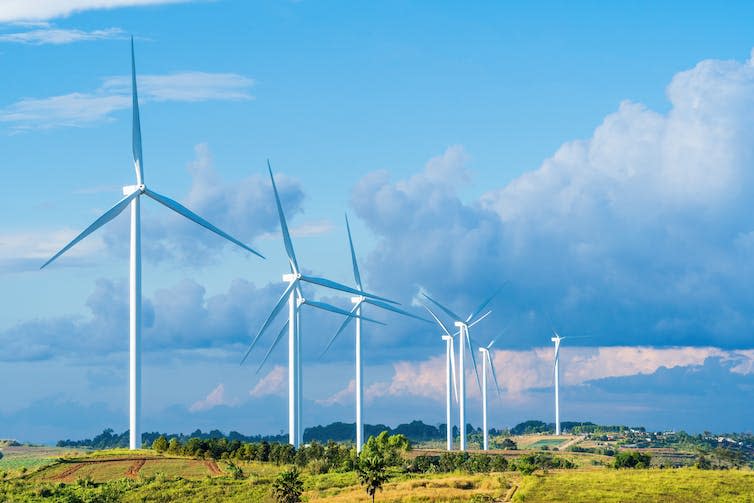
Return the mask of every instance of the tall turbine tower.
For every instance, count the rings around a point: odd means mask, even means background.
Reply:
[[[452,416],[451,389],[451,381],[456,403],[459,401],[456,383],[455,358],[454,345],[454,338],[443,323],[428,306],[424,306],[445,333],[442,338],[446,343],[446,438],[447,450],[451,451],[453,447]]]
[[[301,289],[301,281],[360,296],[373,300],[391,302],[387,299],[370,294],[327,279],[303,274],[296,258],[287,224],[273,175],[268,160],[268,167],[285,247],[289,262],[291,273],[283,275],[283,279],[288,285],[251,343],[241,362],[245,361],[261,336],[267,329],[287,301],[289,310],[288,321],[276,338],[266,356],[264,361],[282,337],[287,324],[288,334],[289,417],[289,443],[297,448],[303,441],[302,414],[301,416],[303,394],[302,381],[300,322],[299,310],[302,305],[307,304],[313,307],[350,317],[360,316],[325,303],[305,299]]]
[[[339,328],[329,341],[319,358],[326,353],[340,333],[344,330],[351,320],[355,318],[355,366],[356,374],[355,378],[356,410],[356,445],[357,453],[361,452],[363,444],[363,382],[362,359],[362,344],[361,315],[363,305],[367,304],[412,318],[428,322],[431,322],[425,318],[420,317],[387,303],[365,297],[363,295],[350,298],[354,306],[350,312],[356,316],[346,317]],[[351,234],[347,214],[345,219],[355,282],[359,290],[363,290],[362,283]]]
[[[424,296],[443,311],[454,320],[454,324],[459,330],[458,334],[460,335],[459,344],[459,408],[460,450],[465,452],[466,448],[465,383],[465,349],[468,347],[476,377],[478,386],[481,387],[474,353],[471,347],[471,343],[469,337],[469,328],[485,318],[490,312],[476,319],[475,319],[489,303],[499,293],[499,288],[495,293],[488,298],[466,318],[462,318],[449,309],[424,293]]]
[[[487,417],[487,371],[488,365],[492,375],[499,399],[501,396],[500,389],[493,362],[490,355],[490,349],[496,341],[492,340],[486,347],[478,347],[479,351],[482,353],[483,361],[482,384],[483,421],[483,450],[488,450],[489,439],[489,435]]]
[[[555,346],[554,359],[554,377],[555,399],[555,421],[556,435],[561,435],[560,415],[559,406],[559,353],[561,341],[565,339],[565,337],[561,337],[553,328],[553,336],[551,339]]]
[[[142,307],[141,296],[141,237],[140,214],[140,196],[145,195],[183,216],[256,255],[264,259],[261,254],[208,222],[177,202],[147,188],[144,181],[142,148],[135,68],[133,37],[131,41],[132,71],[132,93],[133,123],[132,146],[136,179],[136,185],[123,187],[124,197],[44,264],[42,269],[86,237],[121,213],[127,206],[131,208],[130,268],[129,282],[130,292],[129,296],[130,308],[129,313],[130,335],[129,382],[130,388],[129,409],[130,413],[129,430],[129,447],[133,450],[141,447],[141,311]]]

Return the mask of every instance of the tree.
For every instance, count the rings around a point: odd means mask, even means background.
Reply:
[[[389,476],[387,473],[385,463],[382,458],[375,456],[361,458],[357,466],[357,471],[360,483],[364,486],[368,495],[371,496],[373,503],[375,498],[375,494],[378,489],[382,489],[383,484],[389,480]]]
[[[272,488],[274,498],[279,503],[297,503],[301,502],[301,497],[303,493],[303,486],[298,469],[294,466],[289,470],[281,473],[273,483]]]
[[[163,452],[167,450],[169,445],[167,440],[165,437],[161,435],[157,439],[156,438],[152,444],[152,449],[158,452]]]

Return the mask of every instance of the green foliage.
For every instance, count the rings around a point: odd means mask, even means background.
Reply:
[[[503,455],[470,453],[462,452],[446,452],[439,456],[433,456],[421,455],[416,457],[409,463],[405,466],[405,471],[409,473],[446,473],[459,471],[469,473],[485,473],[506,471],[509,467],[509,462]]]
[[[401,464],[402,458],[402,454],[410,449],[410,443],[406,437],[402,434],[394,435],[389,435],[388,431],[384,431],[376,437],[370,436],[362,449],[361,458],[379,457],[389,466],[397,466]]]
[[[272,486],[272,492],[275,499],[278,503],[300,503],[303,492],[303,486],[298,469],[294,466],[289,470],[282,472],[274,482]]]
[[[244,473],[241,467],[232,461],[228,461],[226,466],[228,471],[233,479],[238,480],[244,479]]]
[[[381,490],[384,483],[389,480],[385,462],[381,457],[377,456],[364,457],[362,452],[357,467],[357,472],[361,485],[365,487],[367,494],[372,497],[372,502],[374,502],[376,490]]]
[[[152,443],[151,448],[158,452],[164,452],[168,449],[169,445],[167,439],[161,435]]]
[[[622,468],[647,468],[650,466],[651,456],[647,454],[636,451],[623,451],[616,454],[615,458],[614,467],[619,469]]]

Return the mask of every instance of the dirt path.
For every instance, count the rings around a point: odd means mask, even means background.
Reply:
[[[558,446],[558,450],[560,451],[564,451],[565,450],[569,447],[579,442],[580,442],[586,438],[585,436],[581,436],[574,438]]]
[[[217,476],[222,475],[222,473],[217,464],[215,461],[211,460],[212,461],[207,461],[206,460],[205,465],[212,475]]]
[[[57,480],[61,481],[69,477],[85,465],[82,463],[77,463],[71,465],[61,472],[54,477],[53,480]]]
[[[144,459],[137,459],[128,469],[125,473],[126,477],[132,478],[132,479],[137,477],[140,470],[144,465],[147,461]]]

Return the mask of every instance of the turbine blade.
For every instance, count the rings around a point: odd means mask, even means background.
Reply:
[[[140,195],[140,191],[137,190],[124,197],[110,209],[103,214],[57,253],[40,267],[41,270],[48,265],[76,244],[102,226],[110,221],[123,211],[128,206],[132,200]]]
[[[497,340],[497,337],[487,344],[486,348],[488,350],[494,345]]]
[[[418,316],[389,304],[379,301],[369,299],[365,299],[364,302],[375,306],[384,309],[412,318],[430,323],[432,323],[432,321],[426,318]]]
[[[424,305],[425,308],[430,314],[446,334],[452,338],[454,337],[448,330],[446,326],[444,324],[435,314],[428,306]]]
[[[140,123],[136,77],[133,35],[131,38],[132,74],[132,110],[133,114],[132,123],[132,147],[137,180],[137,184],[144,184],[143,167],[142,144],[141,136]]]
[[[212,232],[261,258],[265,258],[263,255],[220,229],[179,203],[165,196],[145,188],[144,193],[151,198],[179,214],[191,220]]]
[[[450,345],[451,351],[451,364],[452,380],[454,395],[457,404],[459,401],[458,392],[456,371],[455,356],[454,345],[455,341],[451,337]]]
[[[483,301],[468,317],[464,322],[468,323],[484,309],[499,293],[502,290],[503,286],[501,286],[495,290],[493,294]]]
[[[471,358],[474,370],[477,383],[480,390],[480,392],[482,388],[477,365],[475,356],[471,344],[470,338],[467,333],[466,340]]]
[[[279,332],[270,348],[269,348],[262,361],[255,372],[257,375],[261,370],[271,354],[285,333],[287,329],[289,324],[289,320],[286,320],[284,324]]]
[[[360,296],[366,297],[391,303],[395,303],[394,301],[350,287],[325,278],[311,276],[305,275],[301,275],[301,280],[310,283],[336,290],[345,292]]]
[[[375,323],[381,325],[386,325],[385,323],[366,317],[362,316],[358,316],[348,311],[329,304],[316,301],[307,300],[304,301],[304,304],[309,305],[316,308],[328,311],[348,317],[359,318],[363,320]]]
[[[501,398],[501,392],[498,380],[493,362],[489,351],[486,351],[486,357],[488,361],[491,371],[493,379],[495,383],[496,390],[499,398]]]
[[[257,334],[252,341],[248,349],[241,360],[240,365],[243,365],[253,348],[261,336],[269,326],[272,321],[280,311],[298,282],[293,280],[286,288],[267,318]]]
[[[434,299],[429,296],[425,294],[423,294],[424,296],[442,310],[455,321],[461,321],[462,319],[461,317],[457,315]]]
[[[282,207],[278,191],[274,179],[269,160],[267,162],[277,209],[279,215],[281,230],[283,237],[285,249],[288,256],[291,267],[294,273],[298,273],[299,271],[298,265],[295,254],[286,220]]]
[[[476,320],[468,325],[469,329],[470,328],[474,326],[490,315],[492,311],[487,311],[484,315],[480,317]]]
[[[359,290],[363,290],[359,269],[354,248],[348,218],[346,213],[345,218],[346,224],[348,237],[353,268],[354,278]]]
[[[346,316],[336,333],[331,337],[326,346],[319,356],[320,360],[324,356],[340,333],[342,333],[348,324],[353,320],[355,311],[357,310],[360,304],[356,303],[350,312],[351,316]]]

